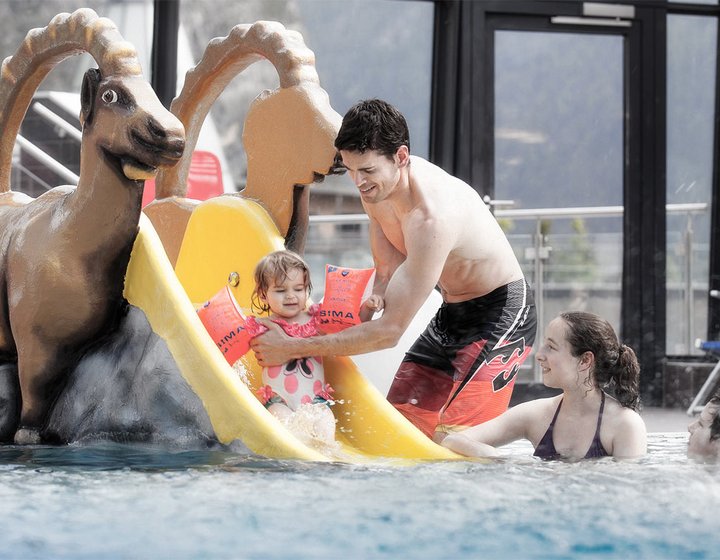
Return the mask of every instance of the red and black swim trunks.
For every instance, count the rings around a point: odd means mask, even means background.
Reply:
[[[537,322],[533,295],[525,280],[519,280],[501,287],[483,296],[461,303],[443,303],[434,318],[406,354],[389,390],[387,399],[430,438],[436,431],[449,432],[479,424],[497,416],[507,409],[519,368],[529,355],[535,340]]]

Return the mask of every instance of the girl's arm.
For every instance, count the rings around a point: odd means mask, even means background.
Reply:
[[[375,313],[381,311],[384,307],[384,298],[377,294],[373,294],[363,301],[360,310],[359,316],[362,322],[368,321],[372,319]]]

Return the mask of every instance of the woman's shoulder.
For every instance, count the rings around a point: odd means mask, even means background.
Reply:
[[[645,425],[641,415],[636,411],[628,407],[621,405],[614,397],[606,396],[606,402],[604,416],[604,421],[606,420],[619,430],[633,429],[642,427],[644,429]]]
[[[539,408],[557,408],[561,401],[562,401],[563,395],[562,393],[556,395],[548,397],[537,398],[532,400],[527,401],[521,404],[531,404]]]
[[[619,402],[612,398],[606,398],[606,412],[603,416],[603,426],[601,434],[601,438],[604,448],[612,450],[612,455],[617,458],[630,458],[642,456],[647,452],[647,429],[644,421],[638,412],[630,408],[622,406]]]
[[[562,394],[549,397],[538,398],[525,401],[516,405],[517,408],[529,409],[533,409],[537,408],[539,409],[556,407],[560,402],[562,398]]]
[[[546,431],[560,405],[562,395],[551,397],[539,398],[523,402],[514,406],[505,413],[510,418],[507,418],[507,424],[515,433],[519,433],[536,446]]]
[[[534,421],[543,419],[548,416],[548,423],[557,409],[562,399],[562,395],[557,395],[552,397],[539,398],[526,401],[518,404],[511,408],[515,415],[519,417],[529,418]]]

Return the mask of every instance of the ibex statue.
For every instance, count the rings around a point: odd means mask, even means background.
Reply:
[[[112,329],[123,307],[124,277],[138,226],[144,180],[154,176],[158,168],[175,164],[181,158],[185,145],[184,125],[164,107],[143,77],[134,47],[125,41],[111,21],[88,9],[81,9],[71,14],[59,14],[44,28],[31,30],[14,55],[3,62],[0,79],[0,264],[0,365],[17,361],[21,405],[19,415],[0,426],[0,441],[38,442],[40,432],[68,372],[88,345]],[[91,54],[99,66],[85,73],[81,94],[82,144],[78,187],[57,187],[34,200],[10,191],[9,183],[11,155],[17,132],[37,86],[54,66],[69,56],[85,52]]]
[[[161,170],[156,180],[156,200],[145,208],[162,239],[171,261],[175,265],[183,233],[195,205],[185,198],[192,151],[196,144],[204,121],[214,103],[230,82],[252,64],[261,60],[269,60],[277,71],[281,87],[262,92],[252,103],[245,122],[243,140],[247,156],[247,185],[241,196],[261,202],[276,224],[288,247],[303,253],[309,213],[309,185],[328,174],[337,172],[334,143],[342,118],[331,106],[328,95],[322,87],[315,66],[315,55],[305,44],[301,34],[273,21],[259,21],[252,24],[240,24],[233,27],[227,36],[213,39],[207,46],[199,63],[187,73],[182,90],[171,104],[171,110],[185,125],[188,149],[185,156],[177,166]]]

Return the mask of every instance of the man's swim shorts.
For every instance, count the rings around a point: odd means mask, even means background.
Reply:
[[[536,314],[533,295],[525,280],[518,280],[501,287],[483,296],[461,303],[443,303],[434,318],[406,354],[386,397],[396,408],[430,438],[437,431],[448,433],[479,424],[496,417],[507,409],[520,366],[530,354],[536,333]]]

